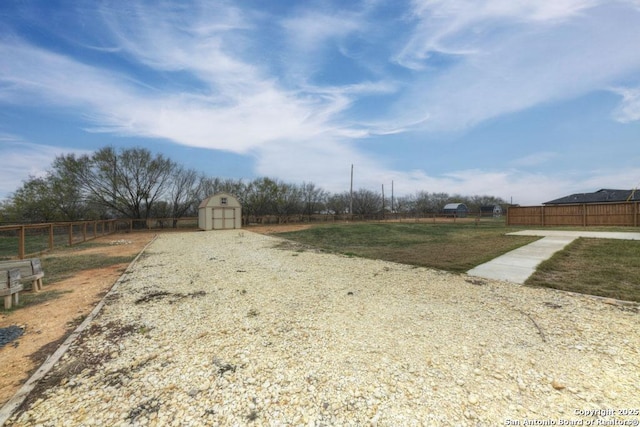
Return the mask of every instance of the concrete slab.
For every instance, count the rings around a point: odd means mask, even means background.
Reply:
[[[510,233],[507,235],[532,236],[549,237],[553,236],[560,237],[570,237],[579,238],[577,237],[592,238],[621,239],[626,240],[640,240],[640,232],[607,232],[585,231],[574,231],[552,230],[526,230]]]
[[[535,271],[538,265],[543,261],[550,258],[554,253],[561,250],[578,237],[572,237],[555,236],[551,237],[545,237],[528,245],[521,247],[488,262],[480,265],[468,271],[468,275],[490,279],[507,281],[520,284],[524,283]]]
[[[550,258],[554,254],[579,237],[590,238],[620,239],[631,240],[640,240],[640,232],[606,232],[584,231],[544,230],[525,230],[507,234],[509,235],[530,236],[538,236],[543,238],[530,244],[512,251],[486,263],[478,266],[468,271],[469,275],[483,278],[507,281],[520,284],[524,283],[535,271],[538,265],[543,261]]]

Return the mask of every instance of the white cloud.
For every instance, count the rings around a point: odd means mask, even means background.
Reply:
[[[395,59],[401,64],[411,69],[423,69],[428,66],[428,60],[431,54],[436,52],[448,54],[463,55],[484,54],[486,41],[494,40],[496,33],[503,29],[508,29],[508,33],[499,35],[509,37],[510,32],[526,30],[528,25],[541,25],[561,22],[598,5],[603,0],[560,0],[549,2],[539,2],[523,0],[413,0],[412,18],[417,20],[415,32]]]
[[[485,120],[554,101],[568,99],[610,87],[617,81],[636,75],[640,67],[640,53],[635,46],[640,37],[640,10],[623,7],[617,3],[588,7],[592,2],[568,2],[558,11],[551,10],[539,11],[540,16],[553,16],[557,20],[518,22],[527,16],[522,9],[513,20],[494,22],[500,16],[482,11],[475,17],[473,7],[465,9],[466,2],[453,2],[458,8],[449,15],[445,13],[436,29],[430,29],[428,18],[398,57],[401,63],[428,66],[430,52],[444,53],[447,58],[452,58],[449,52],[465,52],[454,56],[448,67],[422,73],[411,88],[412,92],[397,104],[396,114],[417,119],[428,114],[430,118],[426,126],[431,129],[446,130],[467,128]],[[438,8],[429,12],[437,15]],[[561,16],[570,22],[561,21]]]
[[[35,144],[27,142],[18,136],[0,133],[0,156],[3,160],[3,166],[0,170],[0,200],[7,197],[22,185],[23,181],[27,180],[30,176],[39,177],[44,177],[51,167],[53,159],[57,156],[70,153],[84,154],[90,151],[59,147]]]
[[[564,170],[551,173],[530,172],[515,168],[502,170],[488,169],[475,169],[459,170],[437,175],[428,175],[423,170],[399,171],[389,168],[381,161],[351,148],[348,144],[332,143],[325,144],[317,143],[301,145],[292,143],[271,144],[261,148],[257,156],[256,172],[262,176],[274,176],[289,182],[313,182],[331,192],[348,191],[350,182],[350,167],[354,164],[354,188],[364,188],[379,192],[384,184],[386,195],[390,194],[391,182],[394,181],[395,196],[405,196],[421,191],[466,195],[491,195],[522,205],[535,205],[576,192],[591,192],[603,187],[616,188],[631,188],[640,177],[640,168],[626,170],[608,169],[584,171],[580,170]],[[548,159],[554,157],[555,153],[540,153],[532,156],[528,161]]]
[[[178,6],[129,4],[125,10],[103,8],[94,23],[102,33],[78,47],[101,40],[94,49],[114,54],[115,61],[93,66],[32,45],[17,38],[0,40],[0,103],[59,107],[82,110],[89,130],[144,137],[163,138],[179,144],[255,155],[257,173],[294,181],[314,181],[332,191],[347,189],[350,164],[356,164],[357,185],[376,189],[394,179],[397,188],[408,193],[420,190],[468,194],[492,194],[506,198],[519,195],[518,203],[538,203],[555,197],[586,177],[528,174],[518,170],[463,170],[432,177],[420,171],[399,172],[385,166],[383,161],[352,146],[353,139],[418,130],[460,130],[502,115],[612,87],[638,73],[640,61],[636,40],[640,40],[640,8],[625,8],[625,3],[584,0],[537,2],[521,0],[415,0],[413,14],[401,35],[390,34],[385,22],[367,21],[366,10],[338,14],[295,7],[298,14],[284,18],[238,9],[233,2],[194,2]],[[310,84],[307,78],[329,62],[324,51],[351,55],[341,42],[350,37],[379,42],[384,53],[401,45],[393,59],[408,69],[396,80],[380,58],[348,58],[365,68],[375,62],[377,81],[365,80],[353,85],[322,87]],[[624,99],[614,117],[622,123],[640,119],[640,95],[637,88],[614,89]],[[511,167],[529,168],[554,159],[554,152],[540,152],[512,161]],[[595,181],[615,182],[615,172],[595,173]],[[125,58],[131,69],[118,68],[118,60]],[[360,106],[358,117],[348,114]]]
[[[0,43],[0,55],[10,59],[0,64],[0,80],[10,85],[10,89],[0,93],[1,100],[19,103],[37,102],[60,106],[84,108],[86,117],[97,124],[92,130],[114,132],[127,135],[165,138],[180,144],[226,150],[241,153],[279,138],[297,138],[304,140],[324,134],[336,126],[326,123],[349,104],[348,99],[337,92],[330,96],[326,93],[298,93],[281,90],[271,79],[245,76],[245,86],[250,87],[252,92],[227,90],[225,95],[180,94],[142,90],[124,76],[83,65],[62,56],[46,52],[26,44],[14,43]],[[48,73],[40,73],[40,69],[46,69]]]
[[[621,103],[614,113],[614,119],[620,122],[625,123],[636,121],[640,121],[640,88],[617,88],[612,90],[623,98]]]
[[[557,157],[559,153],[553,152],[546,151],[542,152],[537,152],[514,160],[510,163],[516,167],[529,167],[541,165]]]
[[[302,51],[313,52],[319,49],[324,49],[328,40],[337,39],[341,38],[361,28],[362,24],[354,15],[346,14],[337,15],[320,12],[305,11],[303,14],[292,18],[282,20],[281,24],[288,34],[287,40],[298,50]]]

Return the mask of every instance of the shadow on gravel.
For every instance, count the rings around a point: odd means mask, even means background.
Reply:
[[[170,298],[169,304],[172,304],[176,302],[185,298],[195,298],[205,296],[207,293],[204,291],[199,291],[187,294],[177,293],[172,293],[164,291],[158,291],[149,293],[135,300],[135,304],[149,303],[150,302],[166,298]]]
[[[111,349],[117,348],[116,343],[126,336],[137,335],[145,335],[151,330],[147,326],[135,324],[125,325],[111,322],[105,325],[93,325],[83,332],[69,349],[66,356],[44,377],[36,385],[16,411],[15,414],[26,411],[39,399],[44,398],[47,391],[52,388],[62,384],[69,384],[73,377],[82,373],[91,376],[95,374],[99,367],[116,356]],[[47,344],[29,357],[37,367],[28,375],[30,376],[57,350],[70,334],[72,330],[57,340]],[[104,335],[100,340],[106,343],[102,351],[98,351],[86,345],[87,339],[97,335]]]

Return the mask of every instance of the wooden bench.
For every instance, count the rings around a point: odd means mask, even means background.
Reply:
[[[23,290],[23,286],[20,282],[21,276],[20,269],[15,268],[7,270],[0,271],[0,296],[4,297],[4,308],[9,310],[12,306],[12,302],[17,305],[19,302],[19,292]]]
[[[29,259],[0,261],[0,272],[15,269],[20,269],[20,280],[24,287],[28,290],[26,282],[30,282],[31,290],[37,292],[42,289],[42,279],[44,276],[44,272],[39,258],[33,258]],[[0,276],[1,279],[4,276]]]

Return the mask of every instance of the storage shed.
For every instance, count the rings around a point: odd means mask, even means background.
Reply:
[[[500,217],[503,213],[503,208],[499,205],[486,205],[480,207],[481,216],[485,217],[486,216]]]
[[[242,218],[241,205],[237,198],[230,194],[226,193],[217,193],[202,201],[199,206],[198,215],[198,225],[200,229],[207,230],[230,229],[239,229],[242,225]]]
[[[451,203],[444,206],[443,211],[444,214],[454,216],[460,218],[466,217],[469,211],[466,205],[462,203]]]

